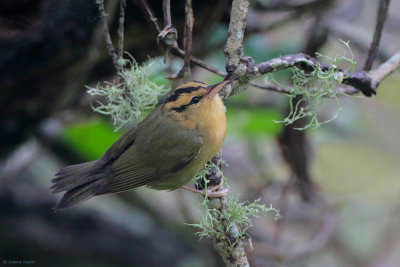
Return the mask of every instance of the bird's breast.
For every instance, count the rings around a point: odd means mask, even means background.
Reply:
[[[227,122],[226,124],[225,108],[223,103],[219,96],[215,96],[212,103],[211,102],[210,108],[205,111],[202,115],[202,117],[198,124],[198,128],[200,131],[203,138],[203,145],[200,157],[203,156],[209,159],[217,153],[220,149],[222,145],[225,138],[226,132]]]

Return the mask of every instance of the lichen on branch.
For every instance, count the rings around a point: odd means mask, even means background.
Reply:
[[[119,63],[122,65],[121,70],[118,74],[120,78],[120,83],[116,81],[99,83],[96,87],[86,86],[88,94],[95,96],[101,96],[106,98],[106,103],[96,100],[97,105],[92,105],[92,109],[97,112],[102,114],[111,116],[116,131],[127,123],[137,119],[145,111],[153,109],[158,102],[158,97],[167,93],[171,89],[163,85],[158,85],[153,79],[152,74],[155,70],[155,60],[150,60],[140,65],[131,56],[131,60],[125,60]]]

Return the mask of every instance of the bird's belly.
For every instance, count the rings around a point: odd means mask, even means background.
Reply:
[[[199,158],[196,158],[186,166],[182,169],[176,172],[170,174],[161,179],[154,182],[148,185],[150,187],[159,190],[173,190],[178,188],[188,183],[199,171],[202,167],[208,160],[203,160]]]

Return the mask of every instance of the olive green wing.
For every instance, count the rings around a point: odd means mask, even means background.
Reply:
[[[112,180],[109,182],[104,193],[109,193],[125,191],[137,187],[150,184],[161,179],[165,176],[179,171],[196,158],[200,151],[202,143],[202,139],[195,131],[183,129],[179,127],[167,118],[154,116],[150,118],[139,125],[133,134],[135,136],[128,148],[121,149],[122,153],[117,157],[111,165],[114,173]]]

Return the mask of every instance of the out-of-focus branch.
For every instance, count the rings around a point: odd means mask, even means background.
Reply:
[[[376,87],[381,83],[383,79],[384,79],[397,69],[399,68],[400,64],[400,49],[398,52],[394,54],[391,58],[382,64],[377,68],[369,73],[369,75],[376,85]]]
[[[258,88],[267,90],[280,93],[286,94],[290,94],[290,91],[285,88],[269,83],[264,83],[253,81],[251,81],[250,84],[251,85]]]
[[[349,40],[351,44],[362,52],[368,51],[370,43],[368,30],[340,19],[334,18],[330,18],[328,19],[324,19],[323,22],[324,26],[328,29],[330,34],[333,34],[343,40]],[[392,55],[393,49],[384,44],[381,44],[382,49],[377,50],[377,56],[383,61],[388,59]],[[355,31],[358,34],[354,34]]]
[[[319,0],[315,0],[302,4],[297,4],[289,5],[286,3],[280,3],[281,5],[279,7],[275,5],[275,6],[271,8],[266,8],[268,9],[262,13],[267,14],[271,11],[284,11],[289,10],[291,11],[278,19],[271,21],[267,24],[262,24],[257,21],[248,26],[246,30],[248,34],[253,33],[266,32],[282,26],[297,19],[306,14],[313,14],[320,13],[321,11],[329,9],[336,0],[325,0],[323,1]]]
[[[253,25],[249,25],[248,29],[247,27],[247,32],[248,34],[261,33],[267,32],[280,27],[284,26],[284,25],[297,19],[303,15],[303,11],[293,11],[289,13],[285,15],[285,16],[263,25],[264,24],[259,24],[258,22]]]
[[[5,159],[0,163],[0,193],[13,178],[26,168],[34,161],[35,161],[42,150],[40,143],[34,139],[30,139],[21,145]]]
[[[294,261],[306,256],[315,251],[323,247],[327,244],[331,237],[334,232],[336,219],[333,210],[326,203],[322,201],[323,206],[325,211],[322,216],[322,220],[320,228],[314,238],[309,241],[301,243],[301,245],[295,247],[281,246],[279,247],[273,246],[267,243],[257,241],[253,241],[253,246],[254,246],[256,255],[270,258],[274,258],[279,260],[283,260],[287,262]]]
[[[136,0],[136,1],[141,8],[146,17],[154,26],[158,34],[159,33],[161,32],[161,29],[158,23],[158,19],[154,16],[154,13],[149,5],[146,0]]]
[[[226,73],[217,69],[210,65],[206,63],[202,60],[193,56],[191,56],[191,62],[194,64],[218,75],[224,77],[226,76]],[[175,53],[176,51],[176,54],[183,58],[185,56],[185,52],[181,49],[179,47],[176,43],[172,48]]]
[[[301,1],[303,3],[292,2],[288,3],[287,1],[273,1],[269,3],[266,5],[260,5],[260,9],[262,9],[274,11],[278,11],[297,10],[306,10],[313,9],[317,6],[326,5],[328,1],[332,3],[332,0],[312,0],[307,2]]]
[[[372,42],[369,50],[367,59],[365,63],[364,70],[367,71],[371,70],[374,61],[376,57],[381,37],[383,28],[385,22],[387,17],[388,9],[390,2],[390,0],[380,0],[379,5],[377,19],[376,25],[374,33]]]
[[[103,35],[103,21],[101,20],[97,22],[97,23],[93,32],[87,51],[87,56],[80,59],[78,63],[70,68],[65,72],[67,77],[72,77],[65,85],[63,91],[63,96],[57,104],[58,110],[62,110],[73,102],[73,100],[79,98],[77,97],[81,92],[82,88],[88,80],[91,73],[94,68],[100,59],[99,47],[102,45],[101,39]],[[107,1],[105,8],[108,12],[109,21],[112,21],[117,12],[116,13],[117,8],[118,0],[113,0],[111,1]],[[75,66],[81,66],[78,68]]]
[[[228,12],[231,1],[229,0],[221,0],[216,2],[216,7],[211,10],[209,14],[202,18],[200,18],[201,28],[200,32],[198,32],[195,37],[194,35],[193,50],[197,53],[203,54],[207,54],[216,47],[212,47],[209,50],[208,41],[213,33],[214,34],[215,27],[221,20],[224,15]],[[206,47],[207,45],[207,49],[203,49]]]

